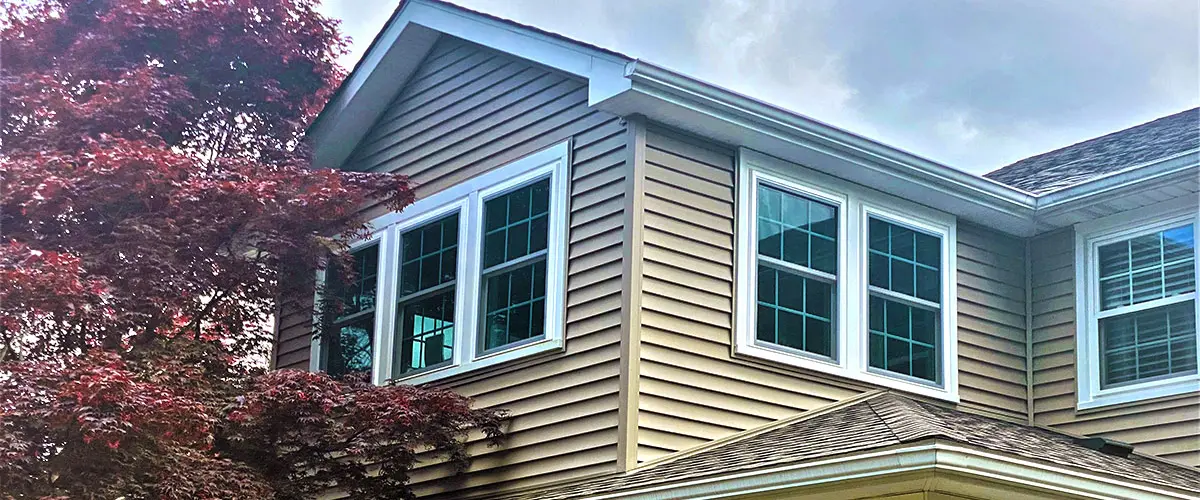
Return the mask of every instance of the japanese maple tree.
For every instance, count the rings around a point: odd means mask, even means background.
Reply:
[[[347,48],[335,22],[316,13],[313,0],[44,0],[4,4],[0,25],[0,385],[0,498],[304,498],[334,487],[356,498],[408,498],[407,473],[421,452],[440,453],[463,465],[469,431],[497,439],[501,412],[473,409],[469,400],[447,391],[401,386],[374,387],[362,375],[336,379],[321,374],[261,369],[273,337],[268,321],[279,310],[310,306],[316,268],[338,265],[338,276],[352,277],[346,245],[370,231],[358,215],[362,205],[379,201],[396,210],[412,201],[408,181],[401,176],[310,169],[301,134],[344,76],[333,60]]]

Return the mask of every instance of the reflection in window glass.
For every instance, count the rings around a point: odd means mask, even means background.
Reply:
[[[325,303],[328,326],[322,336],[322,364],[326,372],[333,376],[339,376],[352,372],[370,372],[372,367],[372,348],[374,328],[374,315],[378,266],[378,245],[372,245],[352,253],[353,262],[351,266],[354,275],[342,276],[337,267],[332,266],[327,269],[325,279],[326,295],[335,299]]]

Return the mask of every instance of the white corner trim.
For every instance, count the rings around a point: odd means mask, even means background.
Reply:
[[[387,213],[371,221],[372,233],[369,238],[354,244],[354,250],[379,242],[380,254],[373,352],[373,381],[377,384],[392,382],[421,384],[521,358],[564,348],[568,205],[570,141],[564,141],[419,200],[399,212]],[[551,179],[548,231],[545,334],[543,338],[492,352],[481,353],[478,342],[479,318],[483,203],[489,196],[498,195],[544,177]],[[459,246],[456,270],[454,347],[452,360],[445,365],[392,378],[393,344],[396,328],[396,288],[399,282],[400,239],[404,232],[455,212],[459,214]],[[320,342],[314,338],[309,370],[320,370]],[[318,273],[318,281],[324,280],[323,273]]]
[[[736,289],[734,352],[738,355],[796,367],[952,402],[959,402],[957,362],[956,219],[952,216],[747,149],[743,147],[738,153]],[[834,359],[821,358],[756,342],[757,275],[756,187],[761,182],[835,205],[838,209],[838,265]],[[941,334],[939,350],[942,379],[939,385],[870,369],[868,361],[868,329],[866,313],[868,300],[867,283],[866,220],[871,214],[939,236],[942,243],[942,301],[940,305]]]
[[[1193,197],[1185,197],[1075,225],[1075,244],[1076,350],[1077,410],[1084,410],[1169,396],[1200,392],[1200,373],[1183,375],[1105,389],[1101,388],[1098,306],[1099,286],[1094,267],[1099,246],[1191,222],[1195,232],[1200,233],[1200,213],[1197,209]],[[1193,300],[1200,318],[1200,302],[1195,291],[1188,300]],[[1200,270],[1200,246],[1197,246],[1195,260]],[[1200,328],[1196,338],[1200,346]],[[1200,271],[1196,277],[1200,283]]]

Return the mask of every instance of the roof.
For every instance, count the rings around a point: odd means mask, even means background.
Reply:
[[[720,476],[878,449],[902,444],[941,439],[1015,456],[1122,478],[1196,492],[1200,492],[1200,470],[1133,453],[1126,458],[1111,455],[1076,444],[1076,437],[1039,427],[1022,425],[916,400],[890,392],[858,399],[828,412],[814,411],[817,416],[793,420],[784,425],[770,424],[765,432],[749,431],[740,439],[724,440],[700,448],[698,452],[683,452],[629,471],[542,490],[528,492],[504,498],[511,500],[536,498],[545,500],[585,498],[710,477]]]
[[[1078,184],[1097,177],[1145,164],[1152,161],[1171,157],[1200,148],[1200,108],[1194,108],[1146,123],[1025,159],[985,174],[989,178],[1032,193],[1041,194]]]

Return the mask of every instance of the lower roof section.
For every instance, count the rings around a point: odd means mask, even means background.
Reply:
[[[873,392],[650,462],[633,470],[506,497],[512,499],[599,499],[734,498],[787,493],[786,498],[805,498],[835,484],[840,492],[900,482],[909,474],[937,474],[937,482],[926,476],[921,490],[981,498],[1107,498],[1180,499],[1200,497],[1200,470],[1134,453],[1124,457],[1084,447],[1076,437],[1045,429],[994,419],[891,393]],[[889,493],[907,492],[892,484]],[[865,491],[854,498],[874,495]]]

